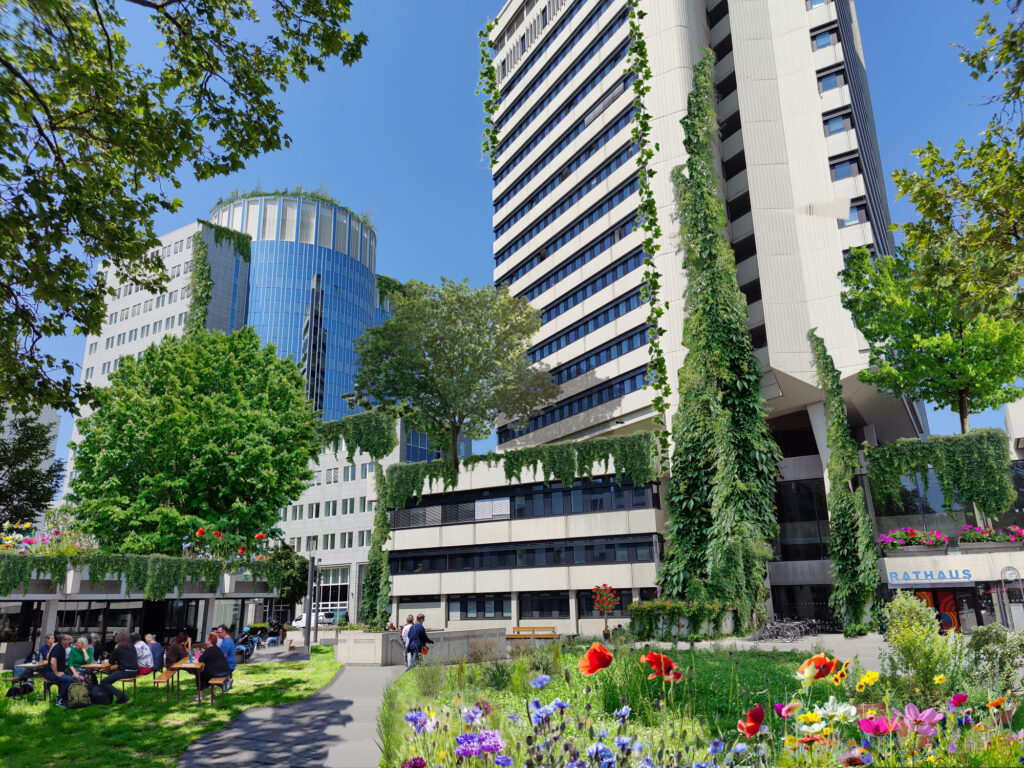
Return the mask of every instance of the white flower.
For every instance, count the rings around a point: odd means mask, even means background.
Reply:
[[[839,702],[833,694],[825,703],[824,706],[816,706],[814,710],[830,720],[834,720],[840,723],[847,724],[855,722],[857,718],[857,711],[855,706],[847,702]]]

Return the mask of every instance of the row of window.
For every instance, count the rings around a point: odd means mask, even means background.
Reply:
[[[635,290],[596,310],[556,335],[530,349],[528,355],[531,363],[535,363],[579,339],[635,309],[643,304],[640,288]]]
[[[522,262],[507,275],[506,279],[513,281],[522,277],[552,254],[556,252],[638,191],[639,187],[638,179],[634,176],[602,199],[590,209],[548,241],[531,257]],[[542,220],[532,227],[511,245],[502,251],[504,255],[499,263],[512,254],[523,244],[541,231],[550,221]],[[556,214],[554,210],[551,215],[552,222]]]
[[[288,521],[290,508],[291,521],[300,521],[304,519],[317,519],[321,517],[321,502],[312,502],[305,504],[297,504],[290,507],[282,507],[279,512],[282,521]],[[341,504],[340,515],[350,515],[356,513],[356,497],[340,499]],[[339,514],[338,500],[330,500],[323,503],[323,517],[333,517]],[[375,502],[363,496],[358,498],[360,513],[373,512]]]
[[[648,343],[648,330],[646,326],[630,332],[620,337],[555,368],[551,373],[551,377],[554,384],[561,385],[606,363],[625,355],[634,350],[644,346]]]
[[[506,178],[553,129],[568,112],[562,110],[546,122],[539,132],[496,171],[493,176],[495,186]],[[537,163],[547,164],[550,160],[570,143],[588,126],[593,122],[593,115],[588,115],[580,119],[553,145]],[[580,94],[580,98],[599,84],[604,77],[620,65],[625,49],[620,49],[615,53],[619,58],[606,64],[591,77],[584,85],[586,92]],[[634,73],[630,72],[611,86],[606,93],[621,92],[623,86],[628,87],[636,77]],[[577,105],[572,102],[572,108]]]
[[[151,332],[155,335],[165,330],[173,329],[176,325],[183,326],[188,320],[189,312],[185,311],[168,317],[164,320],[158,320],[135,329],[110,336],[106,339],[104,348],[108,350],[126,343],[130,343],[141,338],[147,338]],[[98,348],[98,342],[91,342],[89,346],[89,354],[95,353]]]
[[[178,240],[171,245],[167,245],[160,249],[156,249],[149,254],[154,258],[162,258],[166,259],[170,256],[192,248],[193,240],[193,236],[191,235],[182,240]],[[139,290],[139,286],[135,286],[136,290]]]
[[[174,290],[136,304],[129,308],[109,313],[107,324],[111,325],[125,321],[132,317],[175,303],[179,297],[179,290]],[[192,293],[190,285],[180,289],[180,297],[183,301],[190,298]]]
[[[525,232],[511,244],[502,249],[495,257],[497,264],[501,264],[517,249],[582,198],[598,184],[627,162],[637,151],[637,145],[630,143],[594,171],[550,209]],[[500,237],[535,207],[546,195],[538,192],[499,225],[494,231],[495,238]],[[563,179],[558,178],[549,182],[548,186],[555,189]]]
[[[500,619],[510,619],[514,616],[511,592],[473,595],[448,595],[448,621]],[[569,617],[569,595],[565,592],[525,593],[519,593],[520,618]],[[594,607],[593,593],[589,590],[581,590],[576,593],[578,618],[601,618],[604,614]],[[632,591],[628,589],[616,590],[620,600],[616,608],[608,613],[608,617],[619,618],[628,617],[628,607],[633,601]],[[652,600],[657,598],[657,588],[645,588],[640,590],[640,600]]]
[[[289,545],[297,552],[305,551],[310,552],[322,550],[347,549],[355,547],[364,547],[370,545],[372,530],[365,530],[306,536],[304,548],[302,537],[293,537],[288,540]]]
[[[634,107],[630,106],[582,149],[578,152],[540,188],[534,194],[522,207],[529,210],[567,179],[571,173],[578,168],[621,131],[631,123]],[[494,201],[494,208],[496,212],[502,208],[546,167],[556,154],[549,151],[540,160],[536,162],[513,184]],[[518,210],[513,215],[517,219],[522,217]]]
[[[506,133],[500,133],[523,99],[518,99],[515,106],[504,112],[497,125],[501,139],[499,143],[499,153],[504,150],[517,138],[530,127],[533,120],[545,110],[570,83],[575,76],[597,55],[602,47],[623,25],[628,17],[624,11],[614,18],[596,40],[578,57],[574,57],[572,65],[529,111],[517,125]],[[592,16],[591,23],[595,23],[599,13]],[[605,0],[602,7],[607,7],[609,1]],[[581,28],[576,34],[586,31]],[[528,91],[523,97],[530,95]]]
[[[649,536],[639,540],[582,539],[540,544],[530,542],[510,543],[499,545],[452,548],[441,551],[422,550],[393,553],[390,558],[391,572],[397,574],[432,573],[467,571],[495,570],[599,564],[652,562],[654,558],[653,538]]]
[[[647,369],[646,365],[633,371],[589,389],[563,401],[559,404],[546,409],[540,414],[531,418],[527,426],[514,429],[507,427],[498,430],[498,440],[500,444],[566,419],[643,388],[646,381]]]
[[[369,476],[374,474],[375,468],[373,462],[367,462],[359,465],[348,465],[338,468],[330,468],[323,470],[324,474],[324,484],[333,484],[339,482],[339,468],[342,472],[340,482],[348,482],[357,480],[357,469],[359,473],[359,479],[365,479]],[[321,471],[316,469],[311,485],[320,485]]]
[[[642,250],[638,248],[615,262],[584,283],[576,289],[545,308],[541,316],[542,325],[554,319],[642,265],[644,257]]]
[[[543,60],[542,55],[557,39],[585,3],[585,0],[575,0],[571,8],[563,12],[562,16],[553,29],[520,67],[510,81],[503,86],[502,90],[504,94],[511,92],[525,77],[536,63]],[[518,24],[513,22],[497,44],[499,50],[510,38]],[[505,79],[507,72],[507,58],[501,62],[501,78]],[[541,28],[545,27],[547,23],[547,8],[542,9]],[[520,55],[525,54],[525,36],[521,36],[520,41]],[[542,80],[545,72],[537,80]]]
[[[503,113],[494,127],[500,132],[511,118],[526,101],[544,85],[547,78],[554,70],[569,54],[571,50],[594,25],[610,4],[610,0],[603,0],[599,7],[594,9],[551,58],[547,59],[547,63],[527,87],[510,103],[503,109]],[[565,24],[574,16],[583,3],[577,3],[563,18],[541,48],[546,48],[554,38],[565,28]],[[505,93],[509,93],[525,72],[522,69],[504,89]],[[557,90],[561,90],[568,78],[562,78],[556,86]],[[531,56],[530,65],[536,60],[535,56]],[[588,49],[588,57],[594,54]],[[549,103],[550,99],[546,99],[544,103]]]

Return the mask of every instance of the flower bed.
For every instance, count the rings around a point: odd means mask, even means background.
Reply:
[[[462,665],[447,672],[442,668],[421,668],[401,680],[414,698],[412,706],[396,708],[390,721],[384,716],[378,732],[384,734],[382,768],[454,768],[532,766],[551,768],[646,768],[708,766],[804,766],[1016,765],[1024,761],[1023,735],[1006,728],[1017,701],[1010,695],[991,697],[945,690],[946,678],[936,675],[934,688],[899,702],[889,681],[869,670],[858,677],[849,664],[823,653],[790,664],[788,685],[764,676],[771,669],[761,658],[756,665],[744,665],[743,652],[728,653],[731,671],[728,685],[711,682],[699,673],[699,654],[663,654],[652,650],[643,655],[594,643],[587,651],[567,657],[561,672],[533,673],[522,693],[512,694],[522,662],[481,664],[485,678],[494,677],[491,689],[474,689],[474,671]],[[728,705],[724,713],[709,702],[727,694]],[[396,704],[390,694],[382,712]]]
[[[923,531],[910,527],[898,529],[893,529],[879,536],[878,543],[887,550],[897,550],[910,547],[926,547],[938,549],[946,548],[949,541],[947,536],[940,531]]]

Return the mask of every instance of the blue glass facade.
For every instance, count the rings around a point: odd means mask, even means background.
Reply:
[[[386,317],[379,305],[376,287],[376,236],[373,229],[343,207],[298,197],[267,196],[234,201],[213,210],[212,221],[249,234],[252,238],[247,320],[265,343],[273,343],[282,357],[291,357],[302,366],[310,398],[327,420],[336,420],[352,412],[342,397],[352,391],[357,365],[354,342],[370,326],[378,324]]]

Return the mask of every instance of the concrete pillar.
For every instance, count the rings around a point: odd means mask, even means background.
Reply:
[[[47,634],[51,634],[55,632],[57,619],[57,614],[59,602],[57,599],[43,601],[41,629],[40,637],[44,639]]]
[[[828,460],[830,456],[830,451],[827,445],[827,422],[823,402],[808,405],[806,409],[810,420],[823,471],[825,490],[827,494],[829,490],[829,479],[827,469]]]
[[[519,592],[511,592],[511,618],[512,626],[518,626],[520,618],[519,603]]]
[[[578,609],[577,596],[577,592],[573,590],[569,590],[569,616],[572,634],[580,634]]]
[[[443,593],[440,597],[440,604],[442,613],[441,624],[441,628],[448,629],[449,609],[448,611],[449,603],[449,596]],[[394,621],[396,626],[400,626],[398,621]]]

